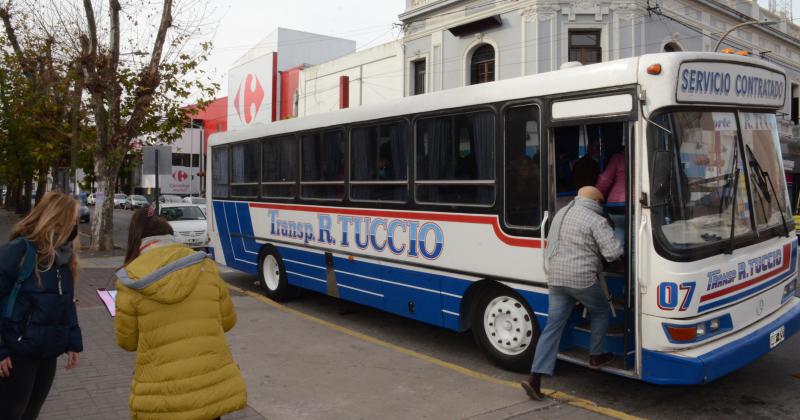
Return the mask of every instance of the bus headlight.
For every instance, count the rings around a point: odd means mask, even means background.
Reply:
[[[794,295],[797,289],[798,278],[796,276],[795,279],[789,282],[784,286],[782,298],[782,302],[784,302],[790,298]]]
[[[676,325],[664,324],[664,330],[670,342],[675,343],[690,343],[700,341],[722,333],[732,329],[732,320],[731,315],[727,314],[720,317],[704,321],[699,322],[695,324],[681,325]]]

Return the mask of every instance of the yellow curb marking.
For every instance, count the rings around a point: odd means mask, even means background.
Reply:
[[[518,389],[522,393],[520,383],[497,378],[430,356],[405,348],[310,315],[271,300],[260,294],[228,284],[229,288],[260,301],[280,310],[288,312],[308,320],[370,343],[449,369],[470,377],[495,384]],[[552,389],[542,388],[542,392],[552,399],[574,406],[621,420],[638,420],[643,419],[614,409],[598,406],[595,402]]]

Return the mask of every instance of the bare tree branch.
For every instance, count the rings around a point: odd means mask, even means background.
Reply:
[[[159,68],[161,61],[163,49],[168,29],[172,26],[172,0],[165,0],[163,8],[159,28],[155,40],[149,63],[140,73],[140,85],[135,93],[134,106],[129,119],[125,127],[125,132],[132,137],[138,134],[137,131],[145,117],[145,110],[153,103],[153,95],[159,83]]]
[[[25,76],[30,80],[32,80],[34,76],[34,70],[30,68],[29,64],[25,58],[17,36],[12,24],[11,21],[10,1],[5,5],[7,6],[0,7],[0,17],[3,21],[6,33]]]

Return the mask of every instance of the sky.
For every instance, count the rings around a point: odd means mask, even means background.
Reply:
[[[285,28],[339,37],[356,41],[358,50],[394,40],[399,37],[399,28],[392,25],[399,22],[398,15],[405,10],[406,0],[336,0],[332,1],[310,0],[208,0],[207,16],[213,16],[203,26],[203,37],[212,41],[215,48],[204,68],[220,86],[218,97],[227,95],[227,72],[234,62],[258,42],[279,26]]]

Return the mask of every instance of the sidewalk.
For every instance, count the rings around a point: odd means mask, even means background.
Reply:
[[[470,376],[350,335],[296,313],[271,305],[232,289],[231,293],[238,315],[238,324],[227,336],[234,356],[248,384],[249,407],[224,419],[396,419],[419,418],[448,419],[500,419],[605,418],[599,414],[553,400],[538,402],[529,400],[520,389]],[[79,318],[83,332],[85,349],[79,367],[70,373],[59,367],[53,388],[41,414],[41,419],[129,419],[127,402],[135,355],[119,349],[114,342],[113,321],[95,295],[95,288],[113,285],[113,274],[118,262],[110,259],[85,259],[84,267],[105,267],[83,269],[77,292]]]

